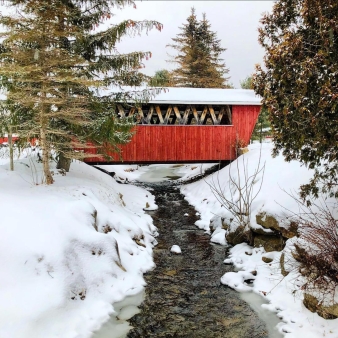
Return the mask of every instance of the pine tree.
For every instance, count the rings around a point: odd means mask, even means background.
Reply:
[[[14,150],[13,133],[18,134],[18,126],[22,126],[31,120],[32,117],[29,111],[23,107],[8,99],[0,102],[0,135],[3,136],[7,135],[8,139],[9,155],[9,161],[10,159],[9,167],[12,172],[14,169]],[[27,146],[27,142],[23,139],[16,140],[16,146],[19,150]]]
[[[240,81],[241,88],[244,89],[249,89],[253,90],[254,89],[253,80],[252,76],[247,76],[244,80]]]
[[[136,52],[125,55],[118,54],[115,50],[116,43],[127,33],[138,33],[142,30],[154,27],[161,30],[162,26],[156,22],[136,22],[128,20],[104,30],[95,31],[105,20],[109,20],[112,6],[120,7],[134,2],[127,0],[111,1],[97,0],[93,1],[35,0],[13,0],[4,2],[17,8],[17,14],[10,16],[0,16],[0,22],[7,30],[0,35],[3,40],[0,49],[0,68],[1,86],[8,90],[8,99],[31,113],[31,119],[17,127],[22,138],[38,137],[42,152],[42,158],[46,183],[50,185],[53,181],[49,166],[49,160],[52,148],[66,158],[77,158],[84,155],[76,150],[87,146],[89,141],[101,150],[117,149],[116,145],[128,142],[132,134],[131,130],[133,123],[116,118],[116,101],[123,101],[129,93],[117,93],[104,96],[99,90],[94,90],[103,86],[138,85],[145,79],[138,70],[141,66],[142,59],[152,56],[150,52]]]
[[[223,77],[229,72],[220,56],[226,49],[222,48],[215,32],[211,31],[211,26],[204,13],[203,20],[198,21],[195,14],[195,9],[191,8],[191,14],[187,19],[187,23],[180,27],[181,32],[173,39],[174,44],[167,45],[175,50],[179,53],[172,58],[171,62],[177,63],[178,67],[172,71],[174,86],[183,87],[208,88],[228,88],[227,78]]]
[[[172,85],[172,75],[168,70],[164,69],[161,70],[157,71],[156,71],[154,76],[150,78],[148,84],[153,87],[171,87]]]
[[[282,152],[288,162],[296,158],[311,168],[315,168],[316,172],[310,184],[302,186],[301,194],[304,199],[309,192],[317,196],[319,191],[331,191],[338,198],[338,145],[337,141],[338,123],[338,2],[334,0],[321,1],[317,0],[280,0],[275,3],[271,14],[266,14],[262,20],[262,26],[259,30],[259,41],[266,51],[264,62],[264,67],[258,67],[254,79],[256,92],[263,97],[263,104],[269,111],[275,145],[274,154]]]
[[[201,82],[204,88],[227,88],[231,85],[227,82],[229,77],[225,78],[225,76],[229,71],[221,58],[221,54],[227,50],[221,47],[221,40],[217,39],[217,34],[211,30],[210,22],[206,19],[206,15],[207,14],[203,13],[203,18],[200,22],[198,33],[200,47],[199,47],[202,52],[201,64],[199,66],[199,73],[201,78]]]

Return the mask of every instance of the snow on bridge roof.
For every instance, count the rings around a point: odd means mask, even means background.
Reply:
[[[148,102],[153,103],[191,104],[212,104],[216,105],[220,104],[241,105],[261,105],[261,97],[255,95],[254,90],[236,89],[225,89],[203,88],[181,88],[171,87],[157,95]]]
[[[156,94],[154,92],[159,90],[162,88],[146,87],[125,87],[119,88],[116,87],[112,88],[99,89],[99,95],[106,96],[112,95],[115,93],[127,93],[131,97],[130,102],[134,98],[142,100],[142,91],[148,90],[152,90],[154,94],[148,103],[169,104],[200,104],[221,105],[225,104],[232,105],[261,105],[261,97],[256,95],[253,90],[239,89],[226,89],[204,88],[193,88],[171,87],[165,89]]]

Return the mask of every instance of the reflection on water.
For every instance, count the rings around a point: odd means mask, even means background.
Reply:
[[[114,304],[115,313],[111,315],[111,317],[98,331],[93,334],[92,338],[124,338],[132,327],[127,321],[136,314],[140,312],[138,306],[143,302],[145,295],[144,289],[142,292],[133,296],[128,296],[122,301]]]
[[[240,294],[240,298],[247,302],[250,306],[258,315],[261,320],[265,322],[267,329],[269,333],[269,338],[281,338],[285,336],[279,333],[276,327],[280,320],[276,315],[276,314],[266,309],[261,306],[263,304],[267,304],[263,297],[253,292],[245,292]]]
[[[146,183],[154,182],[152,183],[159,182],[173,180],[175,180],[183,176],[178,173],[179,170],[182,165],[166,165],[161,164],[157,165],[151,165],[146,168],[146,172],[145,172],[139,177],[138,181],[143,182],[148,182]]]

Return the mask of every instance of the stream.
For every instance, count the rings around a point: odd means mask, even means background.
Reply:
[[[189,205],[175,183],[168,181],[162,181],[164,177],[174,177],[178,176],[176,167],[166,168],[159,166],[154,166],[155,173],[153,181],[161,183],[153,183],[149,171],[139,178],[144,182],[137,184],[150,191],[156,198],[156,202],[159,207],[156,211],[149,212],[159,233],[158,244],[154,249],[154,260],[157,267],[144,275],[147,285],[144,294],[138,296],[134,299],[127,299],[125,304],[113,304],[119,314],[114,316],[92,338],[128,338],[165,337],[208,338],[218,337],[231,338],[275,338],[284,337],[274,328],[279,321],[276,315],[260,307],[264,302],[262,297],[252,294],[241,294],[220,283],[220,278],[225,272],[234,271],[233,267],[222,263],[227,255],[227,247],[210,243],[210,236],[197,228],[194,224],[198,217],[193,206]],[[180,245],[183,254],[178,255],[170,252],[171,245]]]

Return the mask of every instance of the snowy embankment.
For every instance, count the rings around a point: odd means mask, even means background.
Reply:
[[[253,192],[260,192],[252,203],[250,222],[251,226],[256,232],[263,231],[267,234],[270,230],[264,229],[257,223],[256,215],[265,212],[281,222],[290,214],[299,212],[299,204],[289,194],[296,196],[300,185],[308,182],[314,173],[295,161],[285,162],[283,156],[271,157],[272,144],[263,144],[261,150],[259,144],[251,145],[249,152],[241,156],[229,166],[203,180],[182,187],[181,191],[200,214],[201,218],[195,225],[210,232],[210,221],[215,218],[223,219],[224,223],[215,222],[211,240],[216,243],[227,245],[226,236],[229,230],[221,224],[231,224],[235,216],[225,209],[214,195],[211,188],[221,189],[226,198],[237,203],[239,196],[235,188],[229,184],[230,177],[238,183],[238,178],[244,183],[245,169],[248,177],[253,174],[257,168],[262,168],[265,162],[265,173],[261,172],[256,176],[253,187]],[[338,319],[326,320],[305,308],[302,302],[303,294],[301,287],[304,282],[296,269],[292,269],[292,261],[285,261],[285,266],[289,274],[284,277],[281,272],[280,258],[283,252],[288,258],[296,237],[287,240],[284,250],[280,252],[274,251],[268,253],[262,248],[254,248],[244,243],[239,244],[231,248],[229,258],[225,260],[225,264],[232,264],[241,271],[222,275],[221,282],[241,292],[255,292],[265,298],[268,303],[262,306],[273,312],[282,320],[278,325],[278,331],[290,338],[305,337],[309,338],[328,337],[338,337]]]
[[[143,273],[153,268],[152,251],[157,233],[150,216],[144,213],[143,208],[148,204],[154,207],[154,198],[149,192],[134,186],[118,184],[109,176],[85,164],[78,162],[72,163],[70,171],[65,177],[54,168],[55,183],[50,186],[41,185],[42,175],[41,166],[33,156],[15,161],[15,172],[9,172],[7,163],[0,167],[0,218],[0,264],[1,268],[0,289],[0,338],[50,338],[55,337],[70,338],[74,337],[81,338],[90,337],[93,331],[98,330],[114,311],[112,304],[141,291],[144,285]]]

